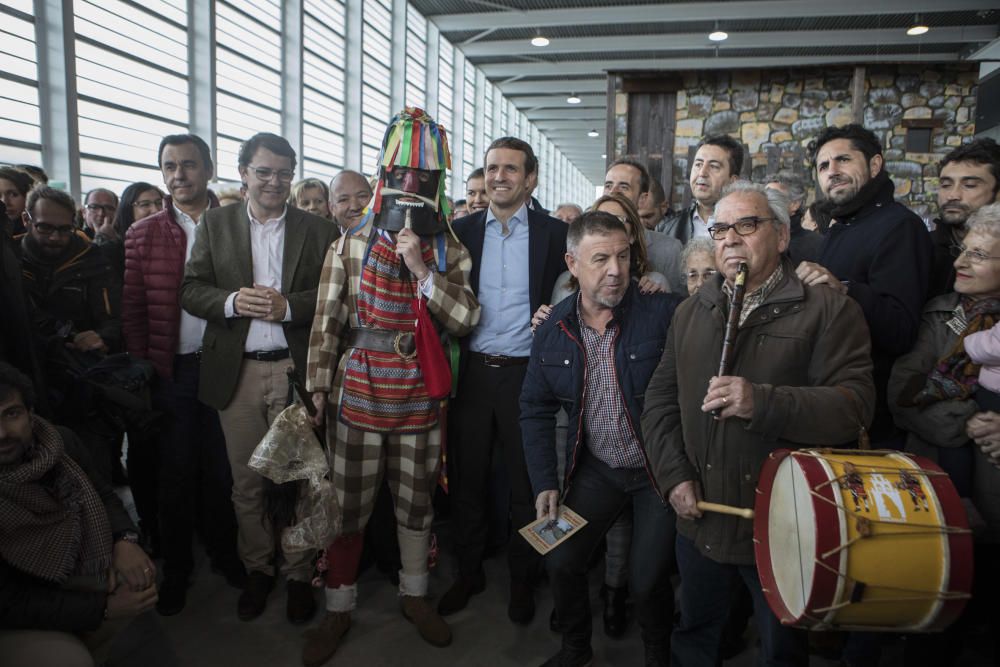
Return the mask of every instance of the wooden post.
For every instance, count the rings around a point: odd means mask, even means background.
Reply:
[[[864,121],[865,93],[865,84],[866,68],[863,66],[855,66],[852,84],[852,114],[854,122],[862,125]]]

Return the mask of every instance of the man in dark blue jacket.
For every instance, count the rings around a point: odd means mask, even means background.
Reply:
[[[673,553],[675,517],[651,477],[639,423],[646,387],[663,351],[668,327],[679,297],[665,294],[642,295],[629,278],[629,240],[622,222],[608,214],[594,211],[573,222],[568,230],[566,262],[580,286],[579,293],[555,306],[548,320],[536,329],[520,403],[522,437],[538,518],[556,519],[561,502],[589,522],[546,556],[557,614],[563,634],[561,651],[544,665],[579,666],[591,664],[591,619],[587,580],[587,559],[622,508],[632,507],[634,531],[629,578],[644,642],[647,665],[669,665],[669,639],[673,613],[673,595],[668,577]],[[564,406],[569,416],[565,482],[561,501],[555,447],[555,413]]]

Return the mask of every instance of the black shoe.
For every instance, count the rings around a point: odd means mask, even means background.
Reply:
[[[593,651],[589,646],[585,649],[569,649],[564,645],[559,652],[541,665],[541,667],[589,667],[593,662]]]
[[[535,611],[534,591],[533,587],[523,582],[512,581],[510,588],[510,602],[508,608],[508,616],[512,622],[522,625],[527,625],[532,621]]]
[[[458,612],[466,607],[471,596],[482,592],[485,588],[485,573],[481,570],[473,576],[460,575],[453,585],[440,599],[437,610],[440,616],[447,616]]]
[[[181,612],[186,604],[186,594],[188,586],[188,577],[183,575],[167,575],[159,587],[156,605],[157,612],[163,616],[172,616]]]
[[[549,618],[549,626],[551,631],[555,633],[561,633],[562,631],[559,622],[558,616],[555,608],[553,608]]]
[[[249,573],[245,587],[238,601],[238,616],[240,620],[247,621],[253,620],[262,614],[266,606],[267,598],[274,585],[274,577],[258,571]]]
[[[611,638],[620,638],[625,634],[627,627],[626,603],[628,595],[627,587],[616,588],[604,585],[601,591],[601,595],[604,601],[603,621],[605,635]]]
[[[287,597],[287,605],[286,610],[289,621],[294,624],[302,624],[308,622],[315,615],[316,605],[314,592],[310,582],[288,580],[286,585]]]
[[[234,559],[230,560],[212,560],[211,565],[211,571],[214,573],[224,577],[227,583],[234,588],[241,589],[245,588],[248,577],[243,563],[238,559]]]

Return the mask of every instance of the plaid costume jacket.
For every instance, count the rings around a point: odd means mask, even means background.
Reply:
[[[330,247],[323,265],[317,299],[316,310],[309,342],[306,386],[309,391],[331,392],[339,383],[343,371],[341,367],[348,356],[343,354],[342,343],[349,328],[358,326],[357,305],[362,264],[370,235],[377,232],[370,220],[362,233],[345,236]],[[430,314],[452,336],[466,336],[479,321],[480,306],[470,286],[471,258],[466,248],[446,233],[446,270],[444,274],[437,272],[437,247],[434,243],[435,264],[432,276],[434,287],[432,297],[427,304]]]

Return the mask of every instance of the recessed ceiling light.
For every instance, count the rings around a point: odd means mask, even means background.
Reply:
[[[600,135],[596,129],[591,129],[587,134],[587,136],[592,138],[597,137]]]
[[[728,34],[725,31],[717,30],[709,34],[709,39],[712,41],[718,42],[726,40],[728,38]]]
[[[607,157],[607,155],[605,154],[601,154],[601,158],[604,159],[608,158]]]
[[[920,14],[915,14],[913,25],[907,29],[906,34],[910,36],[917,36],[925,34],[929,31],[929,27],[922,22]]]
[[[573,105],[580,104],[583,100],[575,94],[571,94],[566,100],[567,103]]]
[[[544,47],[550,45],[550,40],[544,36],[538,35],[531,40],[531,45],[538,47]]]

